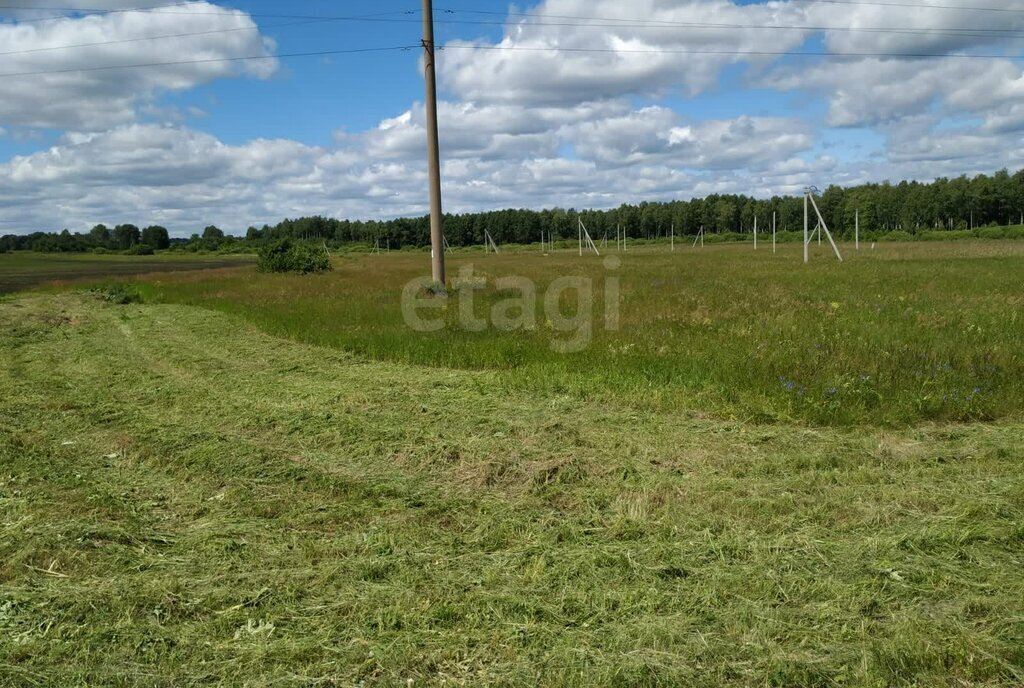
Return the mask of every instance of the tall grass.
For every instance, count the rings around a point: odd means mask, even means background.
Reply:
[[[622,267],[610,273],[600,259],[563,251],[546,256],[537,252],[491,255],[459,253],[449,262],[451,276],[469,264],[488,286],[474,295],[480,317],[506,295],[496,291],[493,278],[509,275],[525,276],[539,285],[538,324],[533,330],[468,332],[457,326],[460,294],[454,291],[445,313],[450,326],[438,333],[417,333],[407,328],[400,311],[402,286],[428,269],[425,254],[340,257],[333,274],[310,277],[259,275],[247,270],[149,278],[141,287],[148,300],[199,305],[244,317],[271,333],[296,340],[344,349],[369,358],[437,366],[501,371],[497,379],[503,387],[694,414],[707,413],[769,422],[794,419],[816,424],[902,424],[930,420],[992,419],[1018,415],[1024,406],[1024,298],[1019,287],[1024,277],[1024,246],[1007,242],[888,244],[858,252],[844,245],[847,261],[841,265],[815,244],[812,264],[803,266],[799,246],[780,245],[777,255],[764,243],[756,254],[749,245],[636,249],[619,255]],[[551,330],[542,303],[545,286],[564,275],[590,276],[595,285],[594,343],[582,353],[563,355],[552,352],[550,342],[565,336]],[[603,283],[611,273],[621,280],[621,329],[602,331]]]

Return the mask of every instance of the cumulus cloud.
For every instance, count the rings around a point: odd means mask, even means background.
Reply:
[[[105,132],[68,133],[52,148],[15,158],[0,166],[0,202],[11,219],[83,229],[99,221],[159,222],[184,235],[211,221],[239,232],[250,224],[273,222],[285,216],[316,213],[345,217],[386,217],[426,212],[423,145],[392,150],[388,157],[369,154],[381,148],[380,132],[398,128],[412,129],[412,116],[383,124],[382,128],[343,137],[336,148],[310,146],[289,140],[256,140],[240,145],[227,145],[210,135],[178,125],[127,124]],[[587,140],[599,150],[612,150],[621,135],[617,126],[594,129],[589,122],[576,122],[567,114],[551,116],[564,121],[555,148],[575,141],[582,151],[575,159],[510,146],[501,156],[448,156],[443,169],[448,209],[457,212],[497,206],[613,206],[623,202],[685,196],[711,182],[699,168],[714,162],[724,171],[730,160],[767,180],[774,161],[750,159],[741,151],[763,135],[803,137],[804,133],[784,122],[749,120],[697,122],[691,125],[705,140],[698,142],[680,134],[676,117],[660,119],[660,146],[634,158],[628,174],[582,147]],[[744,176],[737,171],[732,182],[715,187],[744,191]],[[639,112],[636,118],[658,120],[659,113]],[[689,160],[684,166],[673,157],[682,154]]]
[[[450,41],[438,56],[443,94],[440,116],[446,210],[457,212],[505,207],[596,207],[730,192],[763,195],[798,192],[805,186],[972,173],[1017,165],[1024,140],[1024,74],[1020,66],[1024,13],[990,17],[968,10],[932,9],[949,2],[922,0],[914,5],[843,5],[813,0],[784,0],[742,5],[726,0],[543,0],[525,12],[512,8],[497,41]],[[7,227],[84,229],[97,222],[158,222],[185,236],[212,222],[232,231],[306,213],[363,219],[426,213],[424,106],[416,102],[403,112],[384,113],[378,125],[361,131],[338,130],[329,146],[278,138],[230,144],[183,124],[187,114],[197,123],[210,108],[173,111],[158,96],[228,77],[270,77],[279,66],[272,60],[225,62],[220,59],[274,52],[249,15],[200,0],[185,16],[172,10],[137,11],[139,0],[70,0],[62,6],[83,9],[53,21],[0,25],[6,72],[72,71],[28,77],[0,77],[0,124],[15,136],[34,129],[55,128],[64,132],[56,145],[0,163],[0,202]],[[801,105],[775,106],[772,114],[700,116],[700,97],[719,87],[725,71],[748,86],[799,96]],[[807,48],[835,53],[937,53],[939,58],[839,57],[784,59],[779,53]],[[834,143],[855,128],[871,131],[882,147],[855,154]],[[184,60],[211,61],[133,70],[75,72],[76,67]],[[170,40],[138,41],[129,39],[190,32],[202,35]],[[995,59],[965,59],[953,55],[982,52],[1005,55]],[[98,42],[106,44],[61,51],[48,48]],[[82,17],[90,8],[128,10]],[[49,3],[20,3],[39,15]],[[1024,9],[1024,0],[1007,0],[1004,7]],[[678,98],[697,99],[693,108],[678,106]]]
[[[130,11],[77,17],[69,16],[43,22],[0,24],[0,42],[3,66],[0,70],[0,123],[9,126],[100,131],[135,119],[140,106],[152,100],[159,92],[184,91],[218,79],[244,75],[267,79],[279,68],[275,58],[246,61],[221,61],[227,58],[272,55],[274,46],[261,32],[248,14],[199,1],[189,6],[189,11]],[[117,69],[118,65],[155,65],[146,68]],[[175,36],[157,40],[141,40],[160,36]],[[85,64],[90,71],[76,71]]]
[[[968,3],[950,3],[945,0],[923,0],[918,3],[854,4],[840,8],[828,2],[812,2],[806,6],[806,19],[809,25],[823,27],[825,46],[834,53],[944,54],[967,52],[981,48],[989,53],[1000,50],[1019,51],[1024,44],[1020,31],[1024,26],[1024,0],[1006,0],[998,4],[1000,12],[988,12],[970,8]]]
[[[741,116],[733,119],[684,123],[676,111],[662,107],[647,107],[623,116],[583,123],[570,134],[578,153],[607,165],[628,166],[633,164],[659,162],[685,169],[709,170],[730,169],[757,169],[775,164],[791,155],[810,149],[814,145],[809,126],[797,119]]]
[[[826,62],[808,67],[779,69],[764,79],[763,84],[781,91],[812,89],[820,91],[826,98],[829,106],[827,123],[834,127],[874,126],[926,112],[938,105],[948,114],[989,111],[1018,101],[1024,94],[1024,72],[1010,60],[998,59],[980,61],[949,57],[944,59],[897,60],[873,58],[849,62]]]
[[[621,101],[588,102],[566,107],[528,107],[520,105],[500,105],[442,101],[439,105],[439,124],[444,156],[450,158],[504,159],[555,155],[564,140],[566,129],[588,122],[625,114],[629,109],[629,105]],[[383,120],[377,128],[355,137],[365,142],[368,154],[379,159],[418,157],[425,151],[425,109],[419,103],[399,116]],[[345,134],[338,134],[338,141],[355,140]]]
[[[737,55],[733,52],[782,51],[797,49],[813,32],[797,30],[765,31],[764,25],[801,25],[806,14],[798,3],[775,3],[738,6],[727,0],[703,0],[699,2],[665,2],[661,0],[635,0],[626,4],[617,0],[546,0],[524,17],[510,16],[503,39],[496,43],[451,41],[438,60],[444,82],[457,96],[470,101],[552,105],[613,98],[631,94],[656,95],[679,93],[694,96],[715,85],[722,68],[742,62],[760,62],[770,58]]]

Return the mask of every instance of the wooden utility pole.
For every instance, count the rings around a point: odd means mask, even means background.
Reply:
[[[432,251],[432,280],[443,287],[445,283],[444,233],[442,207],[436,79],[434,31],[432,0],[423,0],[423,38],[426,99],[426,121],[428,152],[431,239]]]

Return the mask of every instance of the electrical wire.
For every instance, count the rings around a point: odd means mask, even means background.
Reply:
[[[574,22],[564,22],[532,21],[520,25],[530,27],[571,27],[661,29],[677,28],[722,30],[723,29],[822,32],[872,33],[976,37],[1004,37],[1009,38],[1024,37],[1024,30],[976,28],[950,28],[938,29],[916,28],[850,27],[815,25],[744,24],[734,23],[684,22],[640,23],[613,23],[611,19],[595,18],[588,23],[580,21]],[[505,22],[472,21],[436,19],[434,24],[471,25],[492,25],[505,26]]]
[[[858,33],[960,35],[1007,35],[1011,37],[1024,36],[1024,30],[1014,29],[989,29],[977,27],[934,29],[890,27],[851,27],[767,24],[745,24],[702,22],[681,22],[665,19],[639,19],[622,17],[584,16],[569,14],[539,14],[527,12],[496,12],[474,9],[456,9],[444,8],[439,11],[452,14],[475,14],[522,17],[532,19],[545,19],[544,22],[526,22],[516,26],[537,27],[583,27],[645,29],[748,29],[778,31],[838,32]],[[457,19],[435,19],[434,24],[461,24],[506,25],[506,22],[469,22]],[[546,19],[564,19],[568,22],[547,22]]]
[[[217,11],[175,11],[168,8],[210,4],[216,0],[191,0],[187,2],[180,2],[148,7],[140,7],[105,10],[97,8],[61,8],[57,7],[39,8],[8,6],[0,6],[0,9],[42,10],[59,11],[73,14],[64,14],[59,16],[19,20],[10,23],[10,25],[44,21],[58,21],[70,19],[79,19],[91,16],[102,16],[119,13],[131,13],[158,14],[178,16],[238,16],[242,15],[254,18],[281,19],[340,19],[337,15],[249,12],[238,9],[225,9]],[[382,16],[390,14],[419,14],[418,10],[378,13]]]
[[[592,18],[595,23],[561,22],[529,22],[530,26],[584,27],[609,28],[670,28],[762,30],[778,30],[816,32],[857,32],[935,36],[1015,38],[1024,36],[1023,30],[970,28],[958,29],[936,29],[783,25],[759,25],[728,23],[647,21],[637,23],[633,20],[606,18]],[[394,15],[416,13],[412,11],[395,11],[365,15],[343,16],[293,15],[246,15],[298,18],[294,21],[273,24],[239,27],[131,38],[0,52],[0,56],[24,54],[156,40],[278,28],[325,23],[353,21],[413,23],[419,23],[420,19],[394,19]],[[441,20],[434,23],[456,25],[505,25],[503,21]],[[447,13],[463,12],[477,14],[499,14],[474,10],[443,10]],[[239,16],[234,13],[195,13],[176,12],[172,14],[211,14],[231,16]],[[538,17],[555,15],[536,15],[513,12],[514,16]],[[586,19],[582,17],[564,16],[568,19]]]
[[[599,22],[591,24],[563,22],[530,22],[529,25],[546,26],[629,28],[671,28],[796,30],[813,32],[824,31],[852,31],[974,37],[994,35],[1000,37],[1024,36],[1024,32],[1010,29],[907,29],[901,28],[756,25],[697,22],[684,22],[510,12],[506,13],[446,8],[441,13],[453,15],[458,13]],[[1021,59],[1017,56],[1001,54],[908,52],[843,52],[796,50],[769,51],[765,50],[663,49],[571,48],[554,46],[448,45],[438,49],[613,54],[652,54],[705,55],[880,58],[922,59],[926,58]],[[3,56],[224,33],[343,21],[419,22],[419,19],[395,19],[394,15],[418,14],[418,11],[408,10],[349,16],[283,15],[240,15],[291,18],[297,21],[269,25],[237,27],[58,46],[0,52]],[[393,48],[362,49],[353,51],[335,50],[148,63],[2,73],[0,78],[202,63],[268,59],[390,50],[408,50],[416,46],[402,46]],[[131,12],[152,12],[162,8],[192,6],[200,3],[191,1],[145,7],[104,10],[85,10],[105,14]],[[486,25],[504,25],[506,22],[490,22],[440,19],[436,23]],[[223,12],[176,12],[170,14],[239,16],[239,11]],[[842,0],[830,0],[840,4],[877,4],[905,6],[909,3],[846,2]],[[1,5],[0,9],[13,9],[21,6]],[[949,6],[929,6],[937,8],[953,8]],[[35,9],[62,9],[52,7]]]
[[[915,59],[938,58],[996,59],[1024,59],[1024,56],[1013,56],[989,54],[888,53],[880,52],[836,53],[821,51],[751,51],[687,49],[621,49],[503,46],[446,45],[440,51],[459,50],[546,52],[599,54],[704,55],[763,57],[791,56],[796,57],[875,58],[894,58]],[[421,44],[385,47],[282,53],[276,54],[127,64],[4,73],[0,73],[0,78],[7,78],[105,71],[225,62],[234,62],[336,55],[420,50]]]
[[[405,12],[389,12],[376,14],[345,17],[313,18],[297,21],[274,24],[256,25],[218,29],[122,39],[56,46],[0,52],[0,56],[46,52],[61,50],[103,46],[145,41],[211,35],[247,31],[254,31],[259,32],[266,29],[348,21],[367,21],[390,15],[399,14]]]
[[[904,2],[873,0],[790,0],[794,3],[811,4],[817,3],[853,6],[873,6],[911,8],[921,10],[949,10],[1024,14],[1024,8],[986,7],[972,7],[952,5],[926,5]],[[509,11],[503,12],[458,8],[437,8],[439,11],[488,15],[591,20],[600,18],[581,16]],[[637,21],[629,18],[606,18],[607,21]],[[657,19],[650,22],[658,22]]]
[[[188,0],[146,7],[121,8],[113,9],[85,8],[51,8],[4,5],[0,5],[0,10],[47,11],[76,12],[75,18],[81,18],[94,15],[107,15],[111,14],[158,10],[162,8],[179,7],[201,4],[205,4],[205,0]],[[13,22],[0,22],[0,26],[5,25],[20,25],[32,23],[40,23],[52,21],[62,21],[68,19],[67,15],[63,14],[58,16],[50,17],[18,19]],[[237,12],[224,14],[237,14]]]
[[[854,52],[806,51],[749,51],[702,49],[629,49],[607,48],[577,48],[555,47],[456,45],[445,45],[440,51],[457,50],[511,51],[613,54],[661,54],[684,55],[768,56],[859,58],[892,58],[915,59],[943,58],[990,59],[1006,59],[1017,60],[1024,59],[1024,55],[976,54],[968,53],[938,53]]]
[[[78,67],[53,70],[42,70],[8,73],[0,73],[0,78],[24,77],[73,73],[106,71],[128,69],[145,68],[226,62],[235,62],[292,58],[318,56],[324,56],[402,51],[408,51],[421,48],[420,44],[399,46],[352,49],[329,50],[232,57],[211,58],[116,65],[112,65],[88,67]]]
[[[796,0],[804,3],[813,2],[841,5],[860,5],[911,8],[919,10],[945,10],[1011,13],[1024,13],[1024,9],[993,7],[975,7],[956,5],[945,5],[923,4],[904,2],[889,2],[878,0],[869,1],[865,0]]]

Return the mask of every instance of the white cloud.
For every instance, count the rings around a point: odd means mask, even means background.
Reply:
[[[872,58],[855,61],[826,61],[813,66],[791,67],[776,70],[764,79],[763,84],[784,92],[803,88],[817,90],[826,97],[829,105],[827,124],[837,127],[873,126],[930,111],[935,105],[941,107],[946,114],[986,111],[1018,101],[1024,96],[1024,75],[1019,67],[1009,60],[999,59],[982,61],[951,57],[942,59],[902,60]]]
[[[449,158],[473,157],[487,159],[501,159],[553,155],[557,153],[564,129],[597,119],[628,113],[628,105],[621,101],[584,103],[568,107],[528,107],[517,105],[479,105],[466,103],[439,102],[439,121],[444,157]],[[425,154],[425,115],[422,103],[396,117],[382,121],[378,128],[363,134],[369,156],[382,159],[417,157]]]
[[[703,0],[699,2],[667,2],[663,0],[547,0],[529,12],[547,19],[510,17],[503,39],[495,44],[450,41],[438,60],[443,82],[453,92],[467,101],[550,105],[609,99],[631,94],[654,96],[673,92],[693,96],[714,86],[721,69],[732,64],[769,59],[728,54],[732,51],[783,51],[798,48],[811,33],[807,31],[767,31],[757,27],[771,24],[800,25],[805,14],[798,4],[777,2],[740,6],[726,0]],[[602,21],[582,21],[573,17],[597,17]]]
[[[1024,76],[1018,59],[885,59],[876,57],[782,60],[778,55],[740,56],[733,52],[775,53],[798,49],[816,36],[832,52],[1000,52],[1016,56],[1023,45],[1018,35],[963,31],[978,26],[1024,30],[1024,13],[982,23],[979,12],[924,9],[942,0],[923,0],[913,8],[896,5],[845,5],[809,0],[736,5],[726,0],[543,0],[529,12],[550,15],[543,23],[512,15],[498,43],[453,41],[440,54],[441,82],[446,98],[440,106],[445,206],[451,212],[510,207],[595,207],[732,192],[765,195],[799,192],[804,186],[967,174],[1018,165],[1024,145]],[[97,222],[158,222],[185,236],[212,222],[238,233],[247,226],[307,214],[369,219],[426,212],[424,109],[419,102],[364,131],[336,131],[332,146],[314,146],[287,139],[258,139],[232,146],[185,125],[207,115],[195,106],[170,107],[158,99],[163,91],[185,91],[222,77],[269,77],[278,67],[269,61],[226,62],[0,79],[0,123],[16,138],[49,126],[66,132],[54,146],[0,163],[0,208],[27,229],[68,227],[81,230]],[[126,12],[0,27],[0,52],[194,31],[241,29],[167,41],[117,43],[73,50],[14,54],[1,71],[50,71],[85,64],[117,64],[266,54],[273,49],[247,14],[203,2],[214,14],[178,16],[173,12]],[[793,105],[736,116],[702,116],[702,100],[680,108],[674,101],[718,89],[723,69],[742,64],[747,85],[793,95]],[[885,147],[862,160],[841,144],[850,127],[870,129]],[[67,7],[132,8],[139,0],[68,0]],[[904,27],[904,32],[843,31],[847,28]],[[822,30],[758,28],[772,26],[818,26]],[[1024,0],[1007,0],[1006,7],[1024,7]]]
[[[147,104],[161,91],[184,91],[217,79],[246,75],[266,79],[278,69],[277,60],[218,61],[222,59],[272,54],[274,45],[262,36],[249,14],[198,1],[188,11],[124,12],[19,24],[0,24],[0,42],[3,66],[0,70],[0,123],[9,126],[87,130],[100,130],[136,119],[139,107]],[[93,67],[181,62],[142,68],[74,71],[83,65]],[[173,35],[177,38],[139,41],[133,39]],[[72,49],[54,49],[66,46],[83,46]]]
[[[946,0],[922,0],[914,3],[852,4],[840,7],[829,2],[812,2],[807,4],[807,20],[810,25],[826,27],[825,44],[830,51],[837,53],[862,53],[941,54],[969,51],[980,48],[989,53],[1001,50],[1019,50],[1024,43],[1019,31],[1024,28],[1024,0],[1007,0],[997,3],[1002,12],[986,12],[971,8],[968,3],[951,3]]]
[[[810,128],[800,120],[787,118],[741,117],[725,120],[712,120],[682,124],[681,118],[673,110],[662,107],[647,107],[623,116],[607,118],[583,123],[569,134],[578,153],[608,166],[627,166],[642,163],[662,162],[678,169],[710,170],[727,169],[757,169],[773,165],[791,155],[809,150],[814,143]]]
[[[188,234],[210,221],[239,232],[249,225],[276,221],[286,216],[319,213],[342,217],[385,217],[426,212],[423,145],[384,158],[368,154],[380,146],[379,132],[412,127],[412,114],[385,123],[382,128],[343,137],[337,148],[329,149],[286,140],[257,140],[233,147],[205,134],[178,125],[128,124],[100,133],[70,133],[48,150],[17,157],[0,166],[0,204],[11,218],[43,226],[65,226],[81,230],[97,222],[160,222],[179,234]],[[452,156],[445,160],[444,175],[447,209],[458,212],[498,206],[611,206],[628,201],[666,199],[690,194],[711,181],[699,169],[713,163],[720,169],[752,165],[743,151],[755,138],[769,134],[780,140],[804,134],[790,132],[786,123],[749,119],[692,123],[702,141],[698,144],[668,142],[675,117],[660,120],[660,144],[635,157],[628,173],[600,159],[602,150],[611,150],[622,128],[576,121],[568,114],[548,113],[552,119],[564,121],[556,145],[576,141],[581,155],[573,159],[511,147],[499,156]],[[658,120],[660,112],[640,111],[619,119]],[[732,182],[719,182],[737,191],[744,189],[741,174]],[[587,140],[596,145],[593,153],[579,142]],[[673,159],[682,153],[687,159],[685,166]]]

